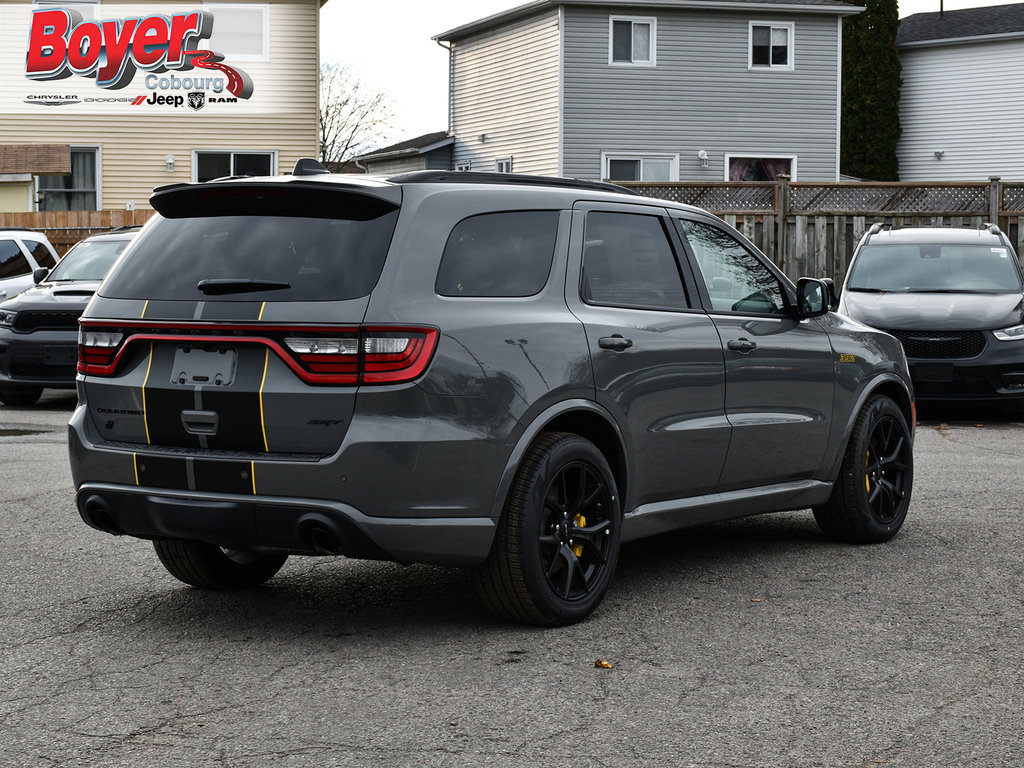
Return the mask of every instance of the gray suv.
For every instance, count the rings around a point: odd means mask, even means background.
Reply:
[[[903,525],[912,490],[914,401],[904,355],[897,340],[832,313],[829,282],[802,277],[795,286],[737,232],[700,209],[635,196],[614,185],[515,175],[420,172],[379,179],[331,175],[311,161],[300,161],[291,177],[231,179],[162,187],[150,199],[158,213],[107,277],[81,319],[77,407],[70,423],[70,453],[79,513],[94,529],[152,540],[162,564],[179,580],[206,589],[246,588],[270,579],[290,555],[337,555],[471,568],[484,603],[504,618],[543,625],[569,624],[589,616],[609,588],[621,543],[687,526],[766,512],[809,508],[828,537],[862,543],[886,541]]]

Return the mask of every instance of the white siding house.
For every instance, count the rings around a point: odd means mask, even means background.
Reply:
[[[454,137],[453,166],[456,170],[505,171],[595,179],[669,181],[684,179],[707,181],[772,179],[784,172],[799,180],[838,180],[841,19],[863,9],[837,0],[790,1],[762,0],[621,0],[601,4],[579,0],[540,0],[435,36],[450,49],[449,133]]]
[[[1024,179],[1024,4],[1011,5],[912,15],[901,20],[897,44],[899,48],[903,82],[900,100],[901,137],[897,148],[901,181],[983,181],[992,176],[1015,180]]]

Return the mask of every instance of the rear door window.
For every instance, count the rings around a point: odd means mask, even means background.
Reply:
[[[28,274],[32,270],[25,256],[15,240],[0,240],[0,278],[8,278]]]
[[[557,211],[518,211],[478,215],[463,220],[454,227],[444,249],[436,283],[438,295],[458,297],[524,297],[537,294],[546,284],[552,263],[559,215]]]
[[[652,215],[610,212],[591,212],[586,216],[581,297],[589,304],[630,308],[677,310],[689,307],[680,272],[661,217]]]

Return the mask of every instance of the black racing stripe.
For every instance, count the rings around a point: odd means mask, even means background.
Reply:
[[[242,450],[263,452],[265,450],[260,415],[259,391],[257,385],[257,391],[240,391],[204,389],[202,394],[204,410],[217,412],[219,419],[217,434],[206,437],[208,448],[222,450]]]
[[[136,455],[136,463],[139,486],[181,490],[188,490],[186,458],[170,457],[160,457]]]
[[[194,318],[198,302],[189,301],[150,300],[145,310],[145,320],[190,320]]]
[[[253,495],[253,485],[251,464],[247,462],[204,460],[196,459],[193,464],[196,487],[197,491]]]
[[[264,302],[251,302],[211,301],[204,304],[200,321],[256,321],[259,317]]]
[[[153,357],[145,390],[147,427],[151,444],[184,447],[201,447],[198,436],[190,434],[186,431],[181,419],[182,410],[195,410],[194,387],[172,383],[172,370],[176,345],[171,344],[158,344],[154,346]]]

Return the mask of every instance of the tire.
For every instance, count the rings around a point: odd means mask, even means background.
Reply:
[[[35,404],[39,399],[43,391],[43,387],[31,386],[9,385],[0,386],[0,402],[13,406],[26,406]]]
[[[620,504],[613,475],[606,459],[592,443],[570,432],[542,434],[523,458],[512,484],[489,557],[475,574],[478,591],[484,603],[497,615],[508,620],[544,626],[561,626],[578,622],[590,615],[602,600],[612,579],[618,556],[621,522]]]
[[[830,498],[824,505],[813,510],[818,525],[829,538],[850,543],[864,544],[885,542],[895,536],[904,523],[910,502],[913,483],[913,458],[911,434],[903,414],[894,401],[885,396],[877,396],[868,401],[858,415],[844,454],[840,472]]]
[[[184,583],[204,589],[219,590],[238,590],[258,586],[273,577],[281,568],[287,559],[287,554],[249,552],[224,549],[204,542],[175,539],[154,539],[153,544],[159,559],[169,573]]]

